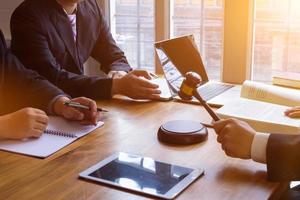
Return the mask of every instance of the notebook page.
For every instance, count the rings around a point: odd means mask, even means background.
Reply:
[[[86,125],[84,126],[77,122],[73,121],[67,120],[63,118],[55,116],[51,116],[49,119],[49,123],[47,129],[48,130],[66,133],[72,135],[73,135],[78,138],[79,138],[85,135],[99,127],[103,125],[105,123],[103,122],[97,122],[99,123],[95,126],[96,125]]]
[[[55,117],[51,116],[49,120],[49,124],[47,129],[51,130],[72,133],[77,137],[66,137],[44,133],[40,138],[33,138],[21,140],[0,140],[0,149],[2,150],[39,157],[43,158],[48,156],[52,154],[71,143],[81,137],[87,134],[100,127],[105,123],[101,122],[98,122],[97,126],[91,125],[93,126],[85,126],[75,122],[68,121],[60,117]]]
[[[47,157],[76,140],[77,138],[64,137],[60,136],[52,135],[48,134],[44,134],[39,138],[35,138],[20,140],[8,140],[0,141],[0,149],[11,152],[13,152],[43,158]]]

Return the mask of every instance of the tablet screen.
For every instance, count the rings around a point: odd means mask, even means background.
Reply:
[[[156,161],[150,158],[123,153],[119,153],[118,155],[108,162],[101,166],[95,168],[87,173],[87,177],[93,177],[94,180],[105,180],[99,182],[109,183],[113,183],[113,185],[122,187],[127,189],[131,189],[137,191],[154,195],[164,195],[176,185],[194,171],[193,169]]]

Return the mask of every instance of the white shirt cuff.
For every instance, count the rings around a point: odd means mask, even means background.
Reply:
[[[111,78],[121,78],[127,74],[127,72],[123,71],[111,71],[108,73],[108,77]]]
[[[259,133],[255,134],[252,144],[251,151],[251,157],[254,161],[262,163],[266,163],[266,153],[267,145],[270,134],[264,133]]]

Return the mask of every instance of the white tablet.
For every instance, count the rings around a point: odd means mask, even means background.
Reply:
[[[166,199],[172,199],[186,188],[200,176],[205,172],[202,170],[189,168],[166,163],[160,162],[148,157],[146,157],[119,152],[107,158],[79,174],[80,177],[95,181],[101,183],[117,187],[122,189],[129,190],[140,193],[141,194],[153,196]]]

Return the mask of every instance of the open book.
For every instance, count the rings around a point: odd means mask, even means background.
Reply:
[[[249,123],[256,131],[262,132],[288,134],[300,134],[300,119],[293,119],[288,117],[284,115],[284,111],[291,107],[300,106],[300,90],[279,87],[256,82],[249,81],[245,81],[242,86],[241,91],[240,98],[226,104],[215,112],[222,118],[230,118],[234,117],[245,121]]]
[[[0,149],[3,150],[23,154],[38,157],[44,158],[52,154],[71,143],[81,137],[102,126],[105,122],[98,122],[97,126],[91,125],[85,126],[80,124],[77,122],[72,122],[64,119],[60,117],[51,116],[49,120],[49,124],[46,131],[42,135],[41,137],[37,138],[31,138],[20,140],[0,140]]]

